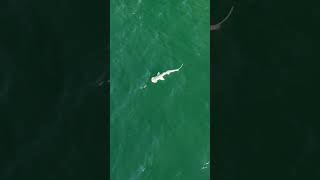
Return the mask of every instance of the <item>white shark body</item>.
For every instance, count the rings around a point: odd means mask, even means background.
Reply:
[[[165,80],[164,77],[165,75],[169,75],[171,73],[176,72],[180,70],[182,68],[183,64],[177,69],[169,70],[168,70],[162,73],[158,72],[156,76],[151,78],[151,82],[153,83],[157,83],[157,81],[161,80]]]

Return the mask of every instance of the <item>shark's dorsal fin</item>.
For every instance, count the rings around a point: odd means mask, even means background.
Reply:
[[[159,72],[156,74],[159,75],[161,73]]]

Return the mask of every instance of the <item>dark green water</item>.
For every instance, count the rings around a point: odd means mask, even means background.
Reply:
[[[20,1],[0,1],[0,19],[2,23],[0,30],[0,148],[0,180],[12,180],[29,179],[36,180],[107,179],[106,171],[107,167],[107,123],[108,119],[107,108],[108,100],[105,86],[98,86],[99,82],[104,80],[104,76],[107,72],[106,59],[106,46],[107,32],[106,3],[102,1],[91,2],[70,0],[66,1]]]
[[[243,0],[238,2],[232,15],[229,20],[221,30],[212,34],[213,47],[212,51],[213,65],[211,69],[213,86],[211,106],[215,107],[211,117],[213,140],[212,158],[217,163],[211,175],[216,179],[230,180],[239,179],[267,180],[272,179],[319,179],[319,112],[318,108],[319,94],[319,27],[319,3],[295,1],[265,1]],[[213,13],[214,19],[218,19],[230,9],[230,1],[214,1]]]
[[[119,1],[111,0],[110,48],[111,81],[110,85],[111,109],[110,129],[111,133],[110,162],[111,180],[154,180],[173,179],[194,180],[209,179],[210,153],[210,111],[210,71],[209,4],[209,0],[193,1],[145,1],[141,0]],[[181,70],[165,77],[166,80],[155,84],[151,83],[150,78],[160,72],[177,68],[182,64],[184,64]]]

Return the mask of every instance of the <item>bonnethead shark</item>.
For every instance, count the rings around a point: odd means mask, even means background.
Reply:
[[[161,80],[165,80],[164,77],[165,75],[169,75],[171,73],[176,72],[180,70],[182,68],[183,64],[177,69],[169,70],[168,70],[162,73],[158,72],[156,76],[151,78],[151,82],[153,83],[157,83],[157,81]]]

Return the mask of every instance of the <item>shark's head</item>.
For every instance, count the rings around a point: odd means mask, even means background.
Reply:
[[[151,82],[156,83],[157,83],[158,80],[154,77],[152,77],[151,80]]]

